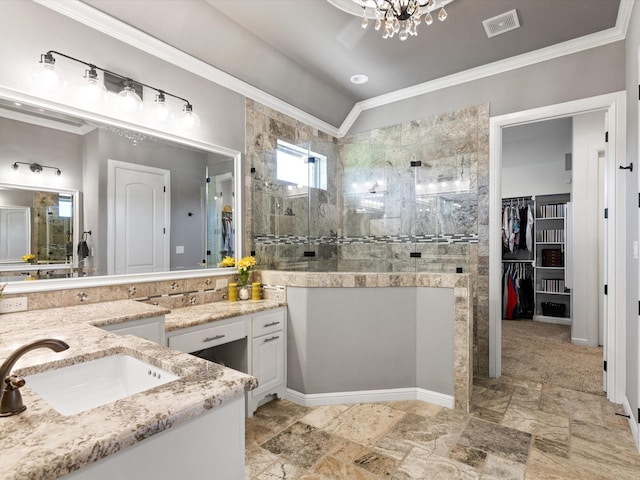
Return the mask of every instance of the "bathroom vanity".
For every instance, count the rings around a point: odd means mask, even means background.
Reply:
[[[77,479],[194,478],[214,465],[219,478],[244,478],[244,437],[245,393],[258,385],[254,377],[166,347],[133,335],[117,335],[100,327],[114,329],[118,325],[163,317],[169,310],[137,302],[126,300],[3,315],[0,322],[0,358],[4,360],[19,347],[42,338],[56,338],[69,344],[70,349],[57,353],[43,348],[22,355],[12,372],[27,378],[27,384],[21,389],[26,411],[15,416],[0,418],[3,434],[0,440],[0,468],[5,479],[43,478],[52,479],[64,477]],[[160,369],[177,375],[178,379],[110,403],[66,416],[55,409],[29,387],[28,376],[119,354],[129,355]]]

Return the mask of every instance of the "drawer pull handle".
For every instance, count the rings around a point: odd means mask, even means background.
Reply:
[[[264,324],[263,328],[265,328],[277,325],[281,322],[278,321],[275,321],[270,323]]]
[[[279,336],[275,336],[265,339],[263,343],[265,343],[279,339]]]
[[[209,337],[204,339],[203,342],[208,342],[217,340],[225,337],[227,335],[223,334],[218,334],[220,335],[216,335],[213,337]]]

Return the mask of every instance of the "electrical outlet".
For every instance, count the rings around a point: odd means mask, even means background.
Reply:
[[[0,313],[6,313],[23,311],[27,311],[27,305],[28,297],[14,297],[0,300]]]
[[[216,290],[221,290],[227,288],[228,284],[228,280],[226,279],[217,279],[216,282],[215,286]]]

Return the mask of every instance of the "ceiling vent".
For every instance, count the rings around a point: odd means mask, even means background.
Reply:
[[[491,18],[487,19],[482,22],[487,35],[490,38],[521,27],[520,26],[516,10],[512,10]]]

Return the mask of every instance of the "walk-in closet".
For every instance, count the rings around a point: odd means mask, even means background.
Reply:
[[[606,271],[602,260],[604,251],[603,226],[604,164],[604,112],[553,119],[503,129],[501,185],[502,197],[501,237],[502,241],[502,374],[542,383],[554,383],[594,393],[602,392],[602,337],[593,328],[603,324],[602,291]]]

